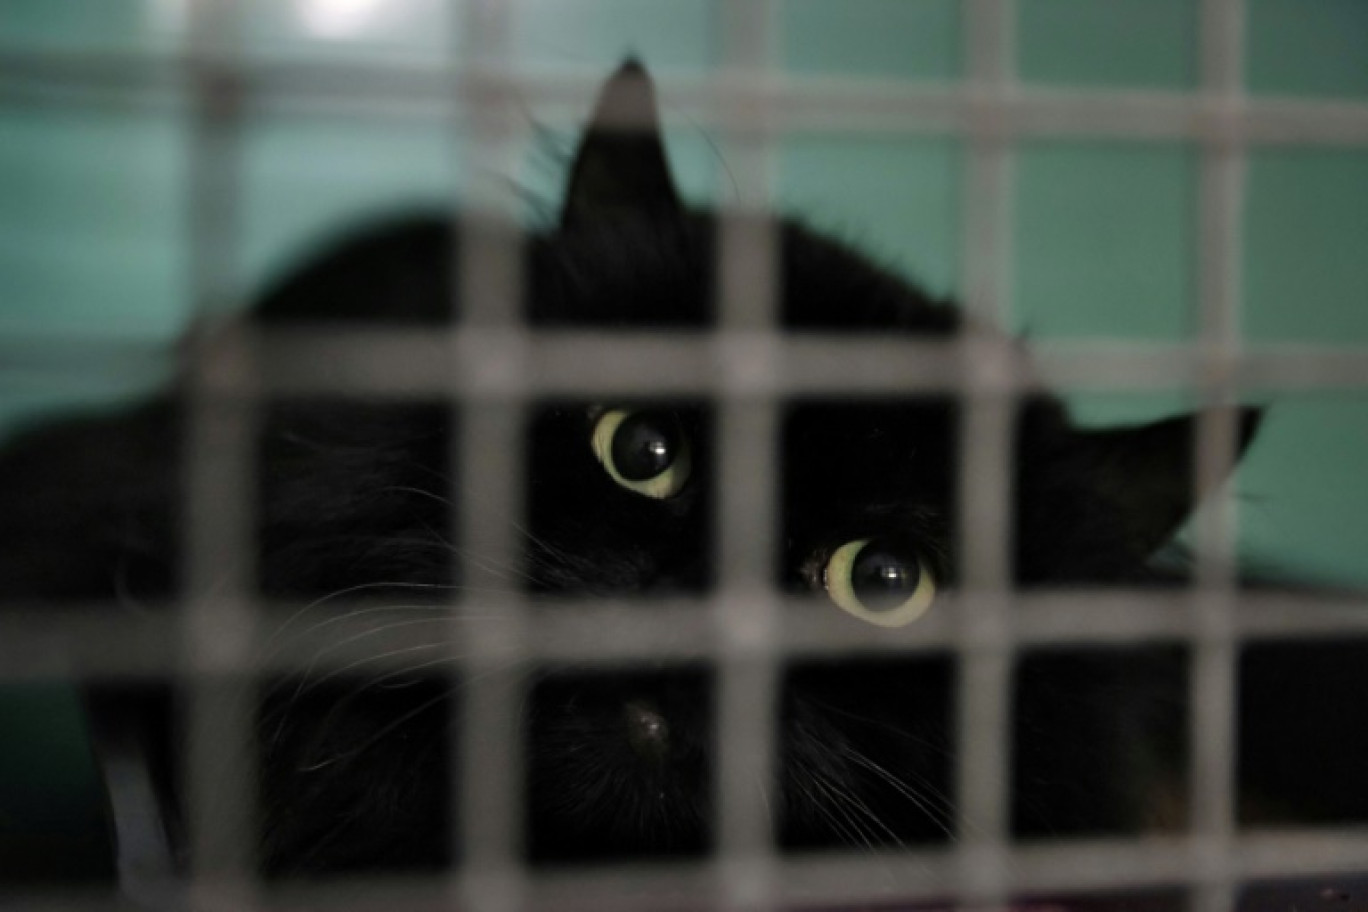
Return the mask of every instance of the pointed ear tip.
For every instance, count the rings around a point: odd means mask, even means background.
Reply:
[[[656,101],[654,84],[648,72],[635,56],[629,56],[610,76],[600,90],[595,108],[595,120],[610,122],[619,116],[630,120],[641,117],[651,120],[655,118]]]
[[[639,91],[643,89],[648,92],[652,90],[653,82],[649,73],[645,67],[635,55],[628,55],[612,74],[605,85],[605,95],[635,90]]]

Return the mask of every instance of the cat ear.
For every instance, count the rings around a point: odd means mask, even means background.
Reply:
[[[636,60],[627,60],[608,81],[600,95],[592,120],[576,153],[570,175],[561,221],[562,227],[570,227],[607,216],[625,213],[676,214],[682,207],[670,171],[659,128],[654,89],[648,73]]]
[[[1171,537],[1201,499],[1211,494],[1212,490],[1195,490],[1194,451],[1198,415],[1187,415],[1138,426],[1077,432],[1084,451],[1095,494],[1114,510],[1114,520],[1122,524],[1125,538],[1134,554],[1150,555]],[[1236,462],[1242,457],[1257,431],[1264,410],[1245,406],[1238,410]]]

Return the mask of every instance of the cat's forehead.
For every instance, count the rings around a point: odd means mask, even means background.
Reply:
[[[799,487],[823,492],[835,502],[845,498],[859,502],[933,491],[946,485],[956,444],[955,404],[945,399],[924,398],[883,401],[808,401],[791,404],[785,413],[782,453],[786,477]]]
[[[711,225],[703,219],[656,217],[645,214],[624,214],[569,231],[559,231],[542,239],[535,248],[531,271],[531,318],[534,323],[591,327],[642,326],[704,327],[711,322],[712,261]]]
[[[583,326],[706,327],[716,323],[721,229],[717,217],[700,213],[673,215],[641,212],[621,214],[570,230],[561,230],[538,240],[531,271],[533,323]],[[912,335],[943,336],[958,330],[959,313],[846,245],[813,232],[797,220],[786,218],[771,222],[777,256],[776,307],[781,323],[788,328],[865,331],[895,331]]]

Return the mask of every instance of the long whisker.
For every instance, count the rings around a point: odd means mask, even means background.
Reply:
[[[842,813],[853,820],[852,812],[857,811],[886,834],[896,844],[901,846],[901,840],[867,805],[851,787],[844,786],[828,774],[819,773],[817,777],[819,782],[823,783],[827,792],[832,795]],[[875,848],[872,842],[867,835],[865,841],[868,848]]]
[[[882,766],[861,753],[850,748],[842,749],[842,755],[877,776],[905,797],[928,817],[950,840],[954,841],[956,836],[949,822],[951,815],[949,809],[934,804],[926,797],[913,790],[909,785]]]
[[[844,843],[852,846],[857,845],[860,841],[848,828],[826,805],[823,799],[814,792],[810,782],[798,781],[796,784],[812,809],[816,811],[831,827]]]
[[[805,759],[798,759],[794,771],[800,774],[793,779],[808,799],[812,808],[824,817],[843,841],[852,846],[863,844],[867,848],[873,850],[873,845],[866,834],[843,807],[837,795],[833,795],[826,776],[822,771]]]
[[[487,556],[480,556],[471,550],[459,547],[429,525],[424,523],[424,528],[452,554],[477,566],[481,569],[499,578],[510,581],[519,580],[538,584],[542,581],[520,565],[511,561],[496,562]]]
[[[377,662],[383,662],[400,655],[434,649],[443,648],[447,645],[439,642],[398,648],[362,658],[330,671],[311,683],[301,682],[292,699],[296,699],[320,686],[330,680],[361,666]]]
[[[472,619],[497,617],[495,614],[477,614],[469,613],[461,607],[448,604],[428,604],[406,603],[396,604],[374,605],[356,608],[345,613],[326,618],[295,634],[295,638],[303,638],[335,624],[353,621],[355,618],[373,614],[398,611],[411,612],[440,612],[446,615],[446,619]],[[468,589],[461,587],[459,592],[485,592],[502,594],[502,590],[492,589]]]
[[[409,582],[397,581],[378,581],[347,587],[322,596],[298,609],[276,629],[265,645],[270,645],[278,638],[299,618],[305,614],[335,599],[359,592],[380,589],[402,588],[440,590],[448,590],[456,588],[449,584]]]
[[[908,741],[927,751],[943,756],[950,756],[953,752],[944,744],[917,734],[887,720],[861,714],[839,705],[820,699],[809,696],[804,699],[812,705],[821,708],[829,714],[843,717],[896,736],[900,739]]]
[[[440,606],[429,606],[425,609],[443,612],[443,616],[418,618],[385,623],[329,643],[316,652],[305,669],[300,686],[303,687],[313,673],[320,659],[350,644],[400,628],[419,625],[441,623],[450,623],[458,615]],[[385,606],[377,609],[364,609],[344,617],[351,617],[379,610],[425,610],[424,606]],[[326,621],[310,629],[316,629],[331,621]],[[495,615],[484,615],[484,617],[492,617]],[[331,620],[342,620],[342,617]]]

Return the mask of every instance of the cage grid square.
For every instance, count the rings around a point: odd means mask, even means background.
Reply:
[[[791,128],[929,131],[964,137],[968,167],[965,209],[965,308],[984,328],[1001,326],[1007,309],[1014,151],[1025,136],[1190,140],[1199,150],[1199,330],[1195,342],[1159,345],[1043,344],[1026,357],[988,330],[945,342],[789,336],[775,329],[774,227],[755,198],[721,214],[717,327],[703,336],[525,330],[518,320],[521,238],[493,182],[460,206],[462,325],[438,331],[296,332],[245,328],[202,345],[189,403],[186,616],[134,625],[93,605],[56,623],[34,605],[0,616],[0,674],[7,682],[54,675],[167,675],[191,687],[188,818],[194,859],[188,901],[207,908],[441,908],[480,910],[638,908],[643,895],[682,895],[701,908],[767,909],[952,898],[964,908],[999,909],[1029,893],[1182,886],[1199,912],[1230,911],[1245,880],[1368,868],[1368,836],[1351,828],[1268,834],[1235,831],[1236,653],[1249,640],[1368,632],[1358,599],[1235,592],[1233,514],[1211,510],[1198,527],[1196,585],[1176,592],[1015,592],[1010,573],[1012,414],[1028,392],[1061,386],[1195,387],[1209,406],[1198,424],[1197,486],[1223,478],[1237,451],[1236,397],[1248,387],[1368,389],[1368,349],[1241,343],[1239,270],[1245,155],[1253,144],[1291,142],[1368,149],[1368,109],[1360,105],[1242,97],[1244,1],[1201,2],[1200,89],[1190,96],[1027,91],[1014,82],[1012,0],[966,0],[965,86],[947,90],[847,84],[830,76],[793,86],[772,74],[773,3],[728,3],[725,66],[713,79],[681,87],[682,104],[705,110],[751,188],[765,185],[770,145]],[[251,442],[258,409],[272,394],[442,395],[461,423],[452,465],[462,493],[451,520],[467,550],[461,578],[502,592],[481,599],[501,620],[473,624],[453,605],[453,666],[462,677],[454,790],[462,812],[452,823],[465,856],[447,877],[268,888],[250,872],[254,777],[250,757],[224,761],[224,745],[250,744],[251,706],[223,685],[316,661],[308,651],[267,653],[271,626],[294,609],[251,594]],[[523,427],[538,395],[627,393],[706,395],[719,412],[718,580],[706,596],[634,613],[632,599],[585,600],[533,621],[527,598],[501,585],[489,568],[522,560],[514,528],[498,518],[522,514]],[[957,495],[966,531],[963,586],[935,619],[896,633],[838,626],[827,611],[774,592],[769,573],[778,507],[767,474],[776,463],[780,404],[795,393],[955,393],[965,404]],[[545,659],[591,667],[664,657],[704,660],[718,675],[717,851],[705,861],[601,870],[541,871],[520,860],[519,786],[524,764],[517,717],[531,664]],[[209,312],[227,293],[225,264],[234,249],[235,152],[243,111],[272,105],[404,110],[404,116],[470,118],[481,164],[499,163],[505,122],[520,95],[579,103],[587,87],[516,71],[505,56],[510,5],[469,0],[459,5],[472,62],[451,72],[249,64],[220,43],[235,9],[227,0],[192,3],[192,40],[182,70],[159,62],[21,54],[0,81],[0,104],[158,104],[183,87],[195,114],[191,160],[193,297]],[[788,857],[774,846],[764,791],[777,752],[772,724],[779,671],[785,658],[949,650],[958,664],[955,840],[948,848]],[[1012,661],[1032,644],[1144,643],[1169,637],[1191,644],[1191,819],[1185,836],[1022,846],[1009,833]],[[109,908],[107,900],[36,897],[48,908]],[[127,351],[95,339],[90,345],[116,374]],[[384,649],[417,645],[422,634],[390,630]],[[345,97],[327,83],[336,76],[362,89]],[[342,643],[352,633],[344,623],[327,640]]]

